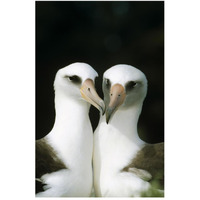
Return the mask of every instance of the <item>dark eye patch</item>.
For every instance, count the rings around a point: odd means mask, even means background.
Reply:
[[[79,76],[75,75],[71,76],[65,76],[65,78],[67,78],[72,82],[76,84],[80,84],[82,80],[81,79]]]
[[[109,89],[111,85],[111,84],[109,79],[105,79],[105,85],[107,89]]]
[[[126,86],[126,91],[130,91],[131,90],[135,87],[137,83],[133,81],[130,81],[126,84],[125,88]]]

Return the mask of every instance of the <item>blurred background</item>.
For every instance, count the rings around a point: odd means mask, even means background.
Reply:
[[[96,80],[96,88],[99,95],[103,98],[101,86],[103,72],[112,66],[118,64],[129,64],[135,66],[145,73],[148,80],[148,92],[139,121],[138,129],[140,137],[147,142],[154,143],[164,141],[164,1],[110,1],[108,2],[102,1],[76,2],[78,1],[66,2],[62,1],[58,2],[42,1],[44,2],[36,2],[36,140],[42,137],[50,132],[54,124],[55,113],[54,106],[54,96],[53,83],[57,70],[74,62],[84,62],[89,64],[98,72],[99,76]],[[95,108],[91,107],[90,114],[93,130],[97,126],[99,118],[99,113]]]

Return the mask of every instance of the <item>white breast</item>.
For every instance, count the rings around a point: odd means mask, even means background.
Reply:
[[[94,182],[95,192],[97,196],[117,196],[123,194],[124,188],[126,192],[126,190],[131,187],[132,183],[136,191],[138,187],[141,192],[141,187],[147,188],[149,184],[148,184],[129,173],[125,172],[121,173],[122,169],[129,164],[132,159],[136,154],[142,147],[144,143],[134,143],[134,141],[127,137],[126,133],[124,135],[112,125],[106,124],[104,117],[103,117],[100,122],[94,136],[94,158],[93,162],[94,166]],[[134,192],[135,195],[137,193],[130,189],[130,192]],[[135,187],[136,183],[137,187]],[[127,194],[124,194],[126,196],[127,196]]]

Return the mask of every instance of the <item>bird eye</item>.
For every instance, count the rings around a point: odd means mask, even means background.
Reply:
[[[108,89],[110,86],[110,80],[109,79],[105,79],[105,84]]]
[[[126,85],[126,89],[127,91],[133,89],[137,84],[137,83],[133,81],[129,81]]]
[[[74,75],[72,76],[66,76],[70,81],[77,84],[81,83],[81,78],[78,76]]]

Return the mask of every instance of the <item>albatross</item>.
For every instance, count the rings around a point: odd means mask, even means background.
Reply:
[[[94,175],[94,188],[97,197],[138,197],[148,193],[148,191],[155,191],[154,194],[163,196],[164,191],[163,186],[164,181],[163,177],[164,171],[164,143],[149,144],[142,140],[138,135],[137,125],[147,91],[147,79],[143,72],[132,66],[123,64],[119,64],[112,67],[104,72],[102,85],[106,110],[105,115],[101,116],[100,120],[94,135],[94,153],[93,157]]]
[[[88,113],[89,113],[90,103],[103,113],[105,108],[103,100],[98,95],[95,90],[94,81],[98,74],[91,66],[85,63],[74,63],[59,70],[56,75],[54,83],[55,97],[55,110],[56,114],[55,121],[53,128],[45,137],[36,141],[36,197],[87,197],[91,195],[93,183],[92,164],[93,140],[93,132]]]

